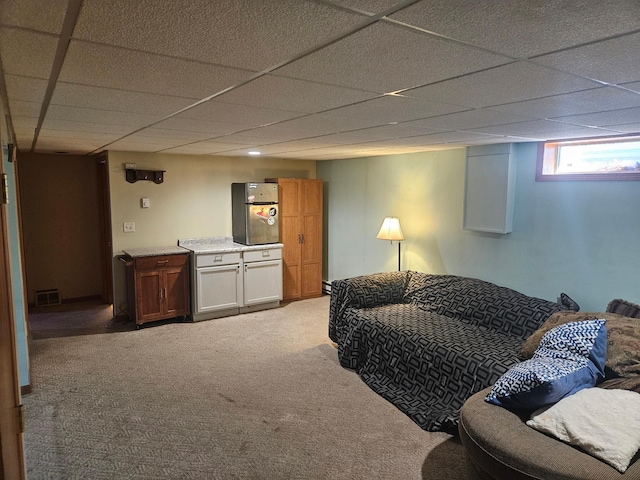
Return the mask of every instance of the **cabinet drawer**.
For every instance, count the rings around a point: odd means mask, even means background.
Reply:
[[[245,251],[243,254],[244,262],[251,262],[269,260],[276,260],[282,258],[282,249],[278,248],[272,248],[274,249],[255,250],[249,251]]]
[[[240,252],[228,252],[230,253],[206,254],[197,254],[195,264],[196,268],[213,266],[220,265],[225,265],[229,264],[240,263],[241,256]]]
[[[188,261],[188,254],[173,254],[171,255],[164,255],[145,257],[139,257],[135,258],[135,269],[144,269],[164,267],[177,267],[187,265]]]

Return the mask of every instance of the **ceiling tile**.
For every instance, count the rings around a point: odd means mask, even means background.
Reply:
[[[192,144],[163,150],[163,153],[181,154],[200,155],[210,154],[215,153],[210,146],[202,146],[198,144]]]
[[[367,108],[360,109],[356,108],[352,111],[349,107],[348,109],[338,109],[291,120],[283,122],[277,125],[287,128],[300,131],[305,133],[309,136],[313,136],[356,131],[366,131],[372,135],[376,133],[375,127],[383,128],[388,127],[398,132],[405,132],[406,135],[419,134],[425,131],[423,127],[410,126],[404,123],[387,122],[384,113],[379,116],[375,115],[366,115]],[[411,116],[411,108],[405,114]],[[386,118],[401,118],[394,116],[390,116]],[[353,116],[348,114],[353,112]],[[342,115],[343,111],[346,115]]]
[[[125,144],[140,144],[146,146],[156,145],[155,150],[170,148],[181,146],[191,142],[188,140],[165,137],[153,136],[147,136],[145,131],[138,132],[128,135],[115,141],[109,145],[109,149],[115,148],[116,149],[120,149]]]
[[[621,85],[623,87],[630,90],[640,93],[640,81],[636,82],[632,82]]]
[[[177,140],[181,140],[184,142],[199,141],[207,139],[211,137],[211,134],[206,132],[197,132],[164,128],[150,127],[152,128],[147,128],[143,131],[143,135],[147,137],[154,137],[169,138]]]
[[[223,102],[265,108],[269,108],[308,113],[313,113],[373,98],[380,95],[376,93],[296,79],[270,75],[266,75],[216,98]]]
[[[99,87],[59,82],[53,94],[51,101],[52,105],[61,105],[90,108],[101,110],[135,113],[164,116],[171,114],[193,103],[195,99],[159,95]]]
[[[208,134],[208,138],[211,137],[233,133],[244,129],[243,125],[239,125],[217,121],[211,121],[189,118],[180,115],[179,115],[163,120],[163,121],[153,126],[158,128],[176,130],[189,131],[199,133],[204,133]]]
[[[50,35],[9,28],[0,28],[0,54],[4,73],[46,79],[50,74],[57,47],[57,37]]]
[[[569,1],[545,0],[529,1],[495,0],[480,3],[476,0],[425,0],[391,15],[391,18],[452,38],[515,57],[528,57],[592,41],[600,38],[636,30],[640,22],[640,9],[636,0],[601,0],[596,2],[588,0]]]
[[[93,41],[253,70],[260,70],[288,59],[354,26],[362,20],[361,16],[313,2],[302,2],[295,0],[279,0],[275,3],[250,0],[138,0],[112,0],[108,2],[84,2],[73,37]]]
[[[462,112],[445,115],[436,116],[406,123],[410,126],[456,130],[488,126],[499,125],[516,122],[530,121],[532,117],[528,117],[484,109],[475,109]]]
[[[607,128],[619,132],[627,134],[631,133],[636,134],[640,134],[640,121],[635,121],[637,122],[622,124],[616,124],[607,126]]]
[[[77,155],[86,155],[99,148],[99,142],[88,140],[61,138],[40,136],[37,141],[36,148],[40,153],[56,153],[58,152]]]
[[[377,145],[415,146],[415,147],[459,141],[472,141],[476,139],[485,139],[488,137],[494,137],[496,136],[469,132],[457,132],[445,132],[423,135],[385,140],[376,142]],[[496,137],[496,144],[502,140]]]
[[[536,63],[550,66],[568,72],[613,84],[631,82],[640,80],[639,62],[640,38],[640,33],[638,33],[604,41],[598,42],[552,54],[535,58]],[[637,11],[640,7],[636,6]]]
[[[43,137],[53,138],[79,140],[89,140],[101,145],[108,142],[114,141],[121,137],[121,134],[113,133],[91,132],[76,131],[54,130],[42,128],[39,135]]]
[[[38,118],[17,116],[12,116],[12,121],[15,132],[25,136],[30,136],[29,138],[33,139],[34,130],[37,125]]]
[[[10,112],[12,116],[19,116],[37,118],[39,117],[41,108],[41,103],[37,102],[31,102],[19,100],[9,100],[9,106]]]
[[[579,137],[592,136],[598,136],[608,133],[598,129],[592,129],[571,124],[544,120],[539,120],[535,121],[525,122],[515,124],[471,129],[475,132],[479,132],[500,135],[522,136],[532,138],[537,138],[543,140],[558,138],[567,138],[571,136]]]
[[[68,120],[78,122],[88,122],[127,126],[132,128],[145,126],[162,118],[159,116],[101,110],[79,107],[74,107],[58,105],[50,105],[47,111],[45,119],[50,121],[57,120]]]
[[[228,123],[249,128],[289,119],[303,115],[299,112],[296,112],[254,107],[243,105],[231,104],[213,100],[201,104],[178,115],[181,118]]]
[[[383,12],[395,6],[398,2],[398,0],[339,0],[334,2],[334,3],[359,10],[360,11],[368,12],[374,14]]]
[[[54,130],[71,131],[120,134],[126,134],[131,131],[131,127],[114,124],[96,123],[92,123],[79,121],[63,120],[52,120],[45,118],[42,127]]]
[[[281,75],[385,93],[427,84],[451,77],[506,63],[509,59],[412,31],[386,24],[377,24],[370,26],[340,41],[279,69],[275,73]]]
[[[5,79],[8,97],[10,101],[16,100],[42,103],[44,99],[48,82],[42,79],[5,74]]]
[[[58,33],[62,27],[67,6],[69,0],[47,0],[45,9],[41,2],[30,0],[3,0],[0,12],[0,24],[5,25],[13,25],[29,29],[39,30],[52,33]]]
[[[108,46],[76,41],[72,41],[60,74],[60,80],[65,82],[150,93],[201,99],[214,94],[228,87],[246,80],[252,76],[254,72],[159,55]],[[134,71],[135,75],[125,74]]]
[[[378,124],[382,124],[396,122],[405,122],[411,120],[462,111],[465,107],[421,99],[403,95],[386,95],[371,100],[344,107],[333,111],[333,113],[345,117],[353,118],[374,119]]]
[[[640,122],[640,108],[636,107],[633,108],[621,109],[613,111],[580,115],[566,116],[557,119],[565,122],[582,125],[606,127],[612,125],[619,125]]]
[[[299,138],[305,136],[298,131],[275,135],[272,131],[262,131],[270,127],[262,127],[259,128],[247,130],[241,133],[235,133],[218,137],[217,140],[228,142],[232,144],[240,145],[244,144],[249,145],[267,145],[271,144]]]
[[[461,105],[474,108],[493,106],[513,102],[520,101],[597,87],[597,83],[526,62],[516,62],[511,64],[450,80],[445,81],[408,91],[407,95]]]
[[[583,91],[551,96],[528,101],[518,102],[492,107],[492,111],[523,115],[528,115],[538,118],[554,118],[564,116],[602,111],[603,109],[612,110],[636,105],[640,107],[640,95],[615,87],[602,87]]]

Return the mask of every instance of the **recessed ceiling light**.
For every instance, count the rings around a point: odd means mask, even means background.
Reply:
[[[249,150],[248,155],[254,156],[258,156],[262,154],[261,153],[260,151],[250,151]]]

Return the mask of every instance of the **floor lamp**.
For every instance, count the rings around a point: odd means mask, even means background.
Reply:
[[[391,241],[392,246],[395,240],[398,242],[398,271],[401,271],[401,242],[404,238],[399,219],[394,217],[386,217],[384,220],[376,238],[379,239]]]

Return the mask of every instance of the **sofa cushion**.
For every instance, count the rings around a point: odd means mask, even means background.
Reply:
[[[640,447],[640,394],[623,390],[607,390],[596,388],[588,388],[563,399],[551,406],[535,411],[527,422],[528,426],[578,447],[612,466],[622,473],[626,471],[632,459]]]
[[[640,320],[612,313],[594,312],[557,312],[550,316],[539,329],[534,332],[525,342],[520,350],[519,355],[520,359],[527,359],[532,357],[543,335],[556,326],[572,322],[602,318],[606,320],[607,330],[607,355],[605,365],[619,376],[640,375]]]
[[[357,308],[368,308],[380,305],[400,302],[402,298],[407,285],[407,279],[409,275],[407,272],[387,272],[358,277],[351,279],[352,298],[351,305]]]
[[[604,377],[604,364],[606,353],[606,329],[604,320],[591,320],[564,324],[551,330],[544,335],[533,357],[512,367],[495,383],[486,399],[488,402],[508,408],[523,409],[536,408],[553,403],[582,389],[594,386],[599,378]]]
[[[518,362],[516,353],[521,342],[518,338],[424,310],[413,304],[389,304],[372,308],[360,309],[350,308],[344,313],[348,326],[339,343],[338,354],[341,365],[355,370],[370,388],[394,405],[424,430],[456,432],[459,410],[466,399],[476,391],[492,384],[512,365]]]
[[[412,271],[403,298],[404,302],[417,305],[421,308],[429,311],[501,332],[501,333],[525,339],[532,333],[554,312],[560,311],[564,308],[557,303],[529,296],[511,289],[478,279],[448,275],[432,275]]]

